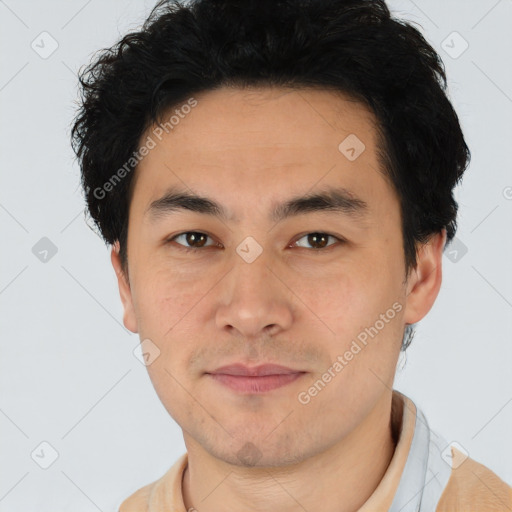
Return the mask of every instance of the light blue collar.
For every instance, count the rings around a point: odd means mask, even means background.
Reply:
[[[431,430],[423,413],[416,407],[415,427],[412,442],[403,472],[391,506],[388,512],[435,512],[437,505],[450,477],[452,469],[449,463],[443,459],[442,454],[448,444],[443,438]],[[404,402],[404,416],[406,405]]]

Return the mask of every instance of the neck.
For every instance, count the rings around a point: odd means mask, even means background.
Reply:
[[[201,512],[223,512],[227,510],[271,512],[275,511],[288,512],[303,510],[310,512],[353,512],[358,510],[377,488],[392,458],[400,430],[402,408],[394,396],[390,392],[383,395],[375,407],[356,429],[328,449],[296,464],[279,467],[242,467],[232,465],[213,457],[192,440],[187,438],[188,464],[183,476],[182,487],[184,503],[187,511],[191,509]]]

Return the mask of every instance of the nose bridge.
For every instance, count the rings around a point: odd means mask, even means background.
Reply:
[[[260,250],[254,245],[256,242],[247,239],[240,243],[233,258],[233,267],[231,279],[235,282],[235,287],[233,291],[236,293],[239,286],[250,292],[260,293],[264,289],[269,286],[269,280],[275,278],[269,268],[272,264],[272,260],[269,249],[263,250],[262,246]]]
[[[233,267],[222,284],[220,303],[217,312],[217,324],[219,328],[234,328],[244,337],[258,336],[266,329],[279,327],[288,328],[292,320],[292,314],[287,296],[286,289],[275,275],[272,269],[272,256],[269,250],[265,249],[249,236],[241,242],[233,255]]]

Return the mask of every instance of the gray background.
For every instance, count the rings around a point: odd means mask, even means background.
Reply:
[[[85,223],[78,169],[68,140],[77,94],[76,73],[98,49],[110,46],[127,31],[138,28],[155,2],[82,0],[37,2],[0,0],[0,120],[0,220],[3,240],[0,264],[1,359],[0,435],[2,451],[0,470],[0,511],[113,511],[128,494],[161,476],[185,449],[180,430],[161,405],[142,363],[133,355],[139,338],[122,326],[122,309],[107,247]],[[444,253],[444,283],[434,308],[419,325],[404,368],[397,374],[396,387],[411,397],[425,413],[433,430],[464,447],[471,457],[487,465],[508,483],[512,483],[512,342],[512,180],[510,151],[512,137],[511,0],[396,1],[388,4],[401,17],[419,24],[425,37],[442,55],[449,79],[449,91],[473,155],[464,183],[455,191],[460,207],[457,253]],[[51,462],[54,449],[59,456],[46,470],[40,466]],[[42,253],[48,247],[47,237],[58,251]],[[53,39],[59,47],[49,56],[52,47]]]

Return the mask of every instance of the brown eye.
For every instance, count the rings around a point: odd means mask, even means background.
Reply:
[[[177,245],[183,246],[183,250],[191,250],[200,249],[203,247],[209,247],[206,245],[206,241],[210,236],[206,234],[201,232],[192,232],[185,232],[177,235],[171,238],[168,242],[175,241],[181,238],[184,243],[180,242],[175,242],[179,244]],[[209,245],[214,245],[213,243]]]
[[[327,233],[319,232],[313,232],[305,235],[295,242],[297,245],[299,241],[305,238],[308,245],[309,243],[311,247],[316,250],[331,246],[332,244],[328,244],[329,238],[342,242],[343,240]],[[297,246],[301,247],[310,248],[303,246],[299,245]]]

